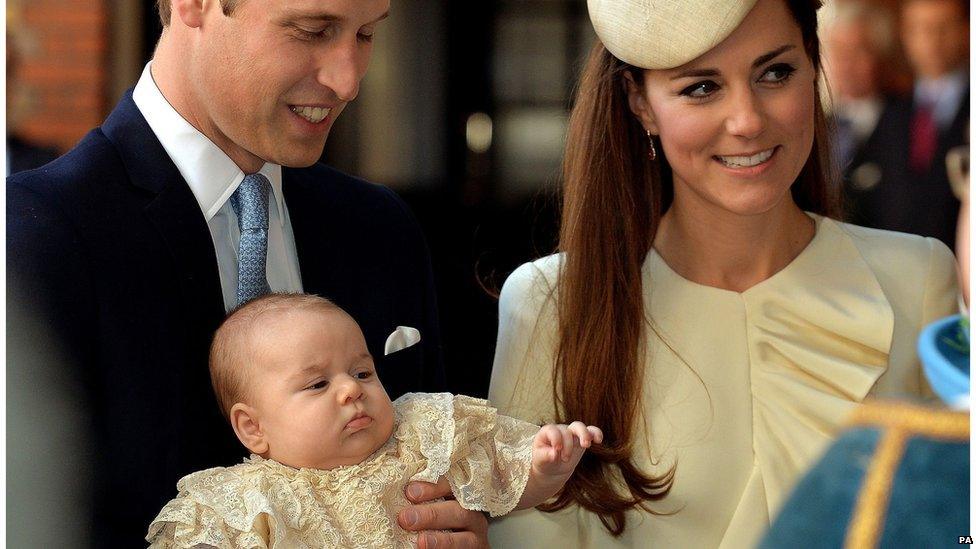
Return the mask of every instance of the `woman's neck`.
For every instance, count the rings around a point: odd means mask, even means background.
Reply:
[[[801,210],[788,195],[781,203],[766,213],[747,216],[736,214],[708,205],[702,207],[684,206],[676,201],[662,218],[653,245],[665,262],[682,277],[699,284],[738,292],[742,292],[767,279],[785,267],[803,251],[812,239],[816,231],[815,222]]]

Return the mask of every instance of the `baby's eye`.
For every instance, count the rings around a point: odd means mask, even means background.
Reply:
[[[328,381],[326,380],[322,380],[313,384],[306,388],[310,390],[315,390],[324,388],[328,385]]]
[[[719,89],[719,85],[710,80],[698,82],[679,91],[680,95],[687,96],[693,98],[703,98],[707,97]]]
[[[372,371],[363,371],[356,374],[354,375],[358,379],[363,380],[371,378],[374,374]]]

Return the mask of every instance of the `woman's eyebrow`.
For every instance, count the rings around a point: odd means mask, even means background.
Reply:
[[[752,67],[757,68],[762,65],[778,56],[783,53],[797,47],[794,45],[784,45],[763,55],[759,57],[753,62]]]
[[[720,75],[720,70],[712,68],[693,68],[681,72],[671,77],[670,80],[675,80],[690,77],[712,77]],[[797,47],[794,45],[785,45],[760,56],[752,63],[752,68],[756,68],[764,64],[785,52]]]
[[[717,76],[721,73],[716,69],[688,69],[677,74],[671,77],[670,80],[675,80],[690,77],[708,77]]]

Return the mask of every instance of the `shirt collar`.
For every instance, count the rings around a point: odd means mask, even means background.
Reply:
[[[187,183],[208,223],[235,191],[245,176],[241,169],[214,143],[182,117],[165,98],[151,77],[151,60],[145,67],[133,93],[133,99],[159,141]],[[284,224],[284,203],[282,193],[281,165],[266,162],[259,171],[269,179],[272,191],[272,199],[278,212],[278,222]]]
[[[915,85],[915,98],[917,102],[933,105],[943,100],[948,96],[953,96],[961,93],[965,88],[968,82],[968,75],[965,70],[960,69],[937,78],[920,78]]]

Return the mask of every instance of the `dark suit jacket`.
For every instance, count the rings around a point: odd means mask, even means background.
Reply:
[[[92,406],[94,446],[94,543],[102,547],[141,546],[149,523],[165,502],[176,495],[176,480],[195,470],[238,462],[246,453],[218,412],[209,381],[207,358],[211,336],[225,314],[211,234],[194,196],[133,102],[130,91],[100,128],[92,131],[69,153],[44,167],[12,176],[7,181],[8,272],[11,288],[30,303],[63,344],[73,370],[80,373]],[[333,299],[359,322],[391,399],[407,391],[440,391],[445,385],[432,274],[424,237],[402,201],[389,189],[355,179],[320,164],[304,169],[283,169],[283,193],[290,213],[305,291]],[[383,359],[384,340],[399,324],[419,328],[421,343]]]
[[[953,249],[959,203],[952,193],[948,180],[945,158],[949,149],[967,142],[965,133],[969,119],[969,95],[967,91],[951,126],[940,132],[936,151],[929,169],[920,175],[909,168],[910,130],[914,109],[912,96],[893,98],[888,100],[873,133],[855,155],[851,164],[844,171],[844,192],[847,220],[858,225],[936,237]]]

